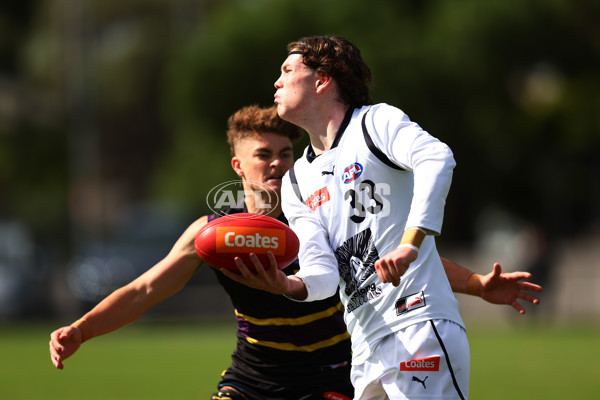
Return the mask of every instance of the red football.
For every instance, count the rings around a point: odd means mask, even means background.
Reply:
[[[249,269],[255,270],[253,265],[248,254],[253,253],[257,255],[264,268],[270,267],[267,252],[271,251],[275,256],[278,268],[283,269],[296,259],[299,248],[299,239],[289,226],[276,219],[263,215],[248,213],[239,213],[220,217],[208,223],[200,229],[196,236],[194,245],[197,253],[204,262],[218,268],[225,268],[239,272],[234,260],[235,257],[240,257]]]

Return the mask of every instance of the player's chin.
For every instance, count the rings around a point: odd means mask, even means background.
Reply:
[[[278,115],[280,118],[284,118],[286,115],[286,108],[281,102],[277,101],[275,103]]]

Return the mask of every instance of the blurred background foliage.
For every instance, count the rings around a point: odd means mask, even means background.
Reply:
[[[446,211],[444,240],[453,243],[474,243],[486,223],[507,223],[513,219],[535,227],[549,242],[597,231],[600,218],[600,2],[579,0],[525,0],[517,2],[498,0],[383,0],[367,3],[357,0],[128,0],[113,2],[94,0],[24,0],[0,4],[0,227],[0,252],[5,266],[15,262],[14,248],[32,247],[20,268],[41,284],[65,268],[87,243],[113,241],[128,227],[138,228],[147,213],[163,227],[168,226],[171,244],[192,219],[209,212],[204,199],[211,187],[236,177],[231,170],[225,136],[227,116],[247,104],[271,105],[281,62],[286,58],[286,43],[307,35],[334,34],[344,35],[358,45],[373,73],[373,100],[397,105],[424,128],[450,145],[458,163]],[[23,233],[22,245],[8,245],[16,231]]]

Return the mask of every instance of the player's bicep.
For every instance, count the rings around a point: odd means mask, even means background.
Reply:
[[[195,250],[194,245],[195,239],[200,229],[208,223],[208,216],[203,216],[195,221],[187,228],[176,242],[170,252],[170,256],[172,254],[177,255],[178,253],[187,255],[193,258],[196,257],[201,263],[201,260],[197,254]]]
[[[170,254],[147,271],[130,284],[138,291],[147,297],[150,306],[155,304],[165,299],[180,290],[187,284],[198,269],[202,264],[199,258],[195,259],[185,256]]]
[[[198,269],[203,265],[203,261],[199,257],[196,252],[194,246],[195,237],[200,228],[207,223],[207,217],[204,216],[192,223],[184,232],[177,241],[169,253],[159,262],[135,280],[132,284],[138,290],[146,292],[152,299],[153,304],[160,301],[178,291],[186,285]]]

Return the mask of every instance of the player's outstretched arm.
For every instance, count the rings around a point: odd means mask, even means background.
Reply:
[[[517,300],[523,300],[535,304],[539,304],[540,300],[536,297],[526,292],[542,292],[542,286],[529,282],[524,282],[523,280],[532,278],[531,273],[519,271],[507,273],[502,273],[501,267],[499,263],[495,263],[491,272],[485,275],[474,274],[470,279],[471,281],[472,291],[477,291],[479,296],[490,303],[497,304],[505,304],[510,305],[521,314],[526,314],[525,309],[521,306]]]
[[[206,222],[205,216],[192,224],[182,235],[165,258],[132,282],[116,290],[104,299],[80,319],[71,325],[62,327],[51,333],[49,343],[51,359],[54,366],[59,369],[64,369],[63,362],[77,351],[83,342],[90,339],[116,330],[138,319],[151,307],[178,291],[188,282],[196,271],[202,266],[202,262],[195,252],[194,245],[195,234]]]
[[[485,275],[476,274],[469,270],[447,259],[441,257],[443,265],[453,290],[453,291],[478,296],[487,301],[493,304],[503,304],[510,305],[521,314],[525,314],[525,310],[518,301],[519,299],[525,301],[536,304],[540,302],[538,298],[526,292],[542,292],[542,286],[529,282],[522,281],[533,278],[531,274],[527,272],[519,271],[507,273],[503,273],[499,263],[494,264],[491,272]]]

